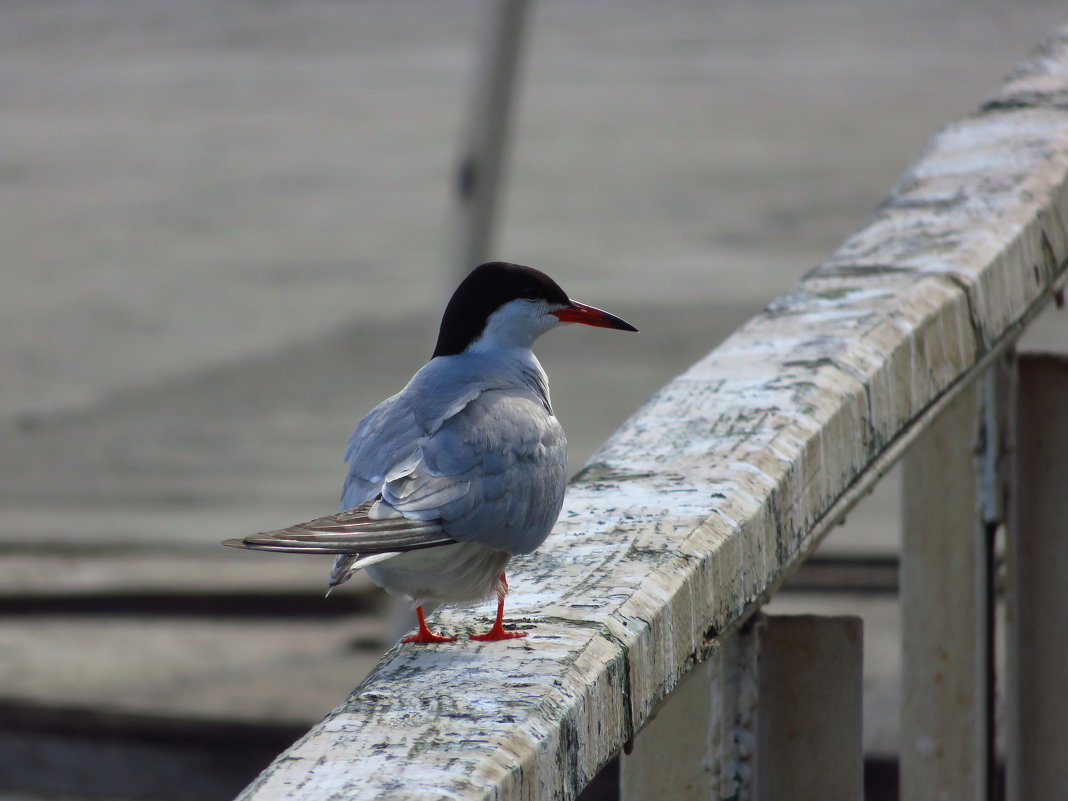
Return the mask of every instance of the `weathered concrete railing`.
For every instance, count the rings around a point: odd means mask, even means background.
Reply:
[[[557,530],[541,550],[514,565],[509,617],[529,625],[529,637],[509,643],[395,647],[346,701],[270,766],[245,792],[246,799],[570,799],[629,741],[636,747],[624,769],[624,794],[643,798],[642,782],[656,779],[656,755],[638,734],[681,682],[688,716],[699,721],[689,744],[696,766],[684,767],[685,743],[671,755],[674,770],[702,775],[705,788],[688,798],[771,795],[760,768],[775,745],[761,721],[786,679],[753,679],[754,646],[772,655],[838,638],[853,653],[857,624],[796,630],[760,623],[757,635],[742,624],[915,439],[905,484],[919,500],[909,501],[905,586],[906,694],[902,767],[906,797],[982,798],[990,756],[987,639],[988,535],[999,518],[1002,481],[1011,383],[997,381],[1016,335],[1065,284],[1068,254],[1068,32],[1061,31],[975,114],[938,134],[868,225],[798,284],[650,400],[600,450],[572,484]],[[1010,779],[1033,751],[1023,740],[1050,708],[1065,714],[1064,694],[1038,706],[1024,699],[1035,676],[1016,681],[1021,737],[1012,739]],[[1064,519],[1063,485],[1038,515],[1047,528]],[[805,797],[854,797],[859,764],[835,794]],[[836,728],[858,716],[815,705]],[[442,614],[439,627],[469,623],[468,612]],[[1044,593],[1059,594],[1064,626],[1064,578],[1048,581]],[[859,694],[856,668],[843,679],[825,679]],[[795,710],[813,707],[804,689],[789,700]],[[683,719],[666,703],[655,725]],[[944,674],[932,681],[933,659],[944,660]],[[961,725],[950,735],[940,728],[948,719]],[[771,773],[790,777],[786,761]],[[1026,660],[1041,675],[1041,660]]]

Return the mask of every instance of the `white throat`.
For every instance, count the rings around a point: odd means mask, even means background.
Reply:
[[[549,311],[549,304],[544,301],[532,301],[517,299],[503,305],[490,315],[481,336],[467,347],[467,352],[480,352],[510,350],[530,350],[535,340],[542,334],[559,324],[560,320]]]

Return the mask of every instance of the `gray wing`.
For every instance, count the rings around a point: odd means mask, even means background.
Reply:
[[[360,421],[350,438],[344,459],[349,465],[341,497],[341,510],[350,509],[379,495],[384,482],[399,469],[411,464],[422,441],[437,432],[444,422],[459,413],[483,392],[494,387],[483,382],[473,369],[466,374],[455,369],[455,357],[451,357],[453,364],[449,364],[443,359],[435,359],[423,367],[403,390],[380,404]]]
[[[421,439],[417,448],[387,475],[381,491],[383,500],[407,519],[439,522],[442,531],[457,541],[474,541],[511,554],[531,552],[543,542],[556,520],[562,504],[566,478],[566,441],[561,427],[541,400],[513,390],[487,390],[441,424],[436,432]]]
[[[369,501],[354,509],[295,525],[281,530],[250,535],[242,539],[225,540],[224,545],[246,549],[327,554],[352,554],[369,555],[402,552],[456,543],[436,523],[412,520],[397,516],[378,518],[369,515],[375,502]]]
[[[341,503],[343,512],[277,531],[226,542],[230,546],[259,549],[370,556],[473,540],[508,553],[527,553],[538,547],[553,527],[562,505],[566,475],[566,442],[561,426],[552,414],[543,380],[535,381],[528,375],[499,377],[492,383],[485,382],[483,365],[473,358],[432,359],[402,392],[383,402],[360,422],[350,440],[345,459],[350,462]],[[341,557],[334,569],[339,576],[355,568],[354,558]],[[366,511],[374,506],[373,520]]]

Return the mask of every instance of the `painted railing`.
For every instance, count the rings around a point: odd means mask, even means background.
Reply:
[[[976,113],[938,133],[869,223],[798,284],[653,397],[600,449],[572,483],[556,531],[538,553],[513,562],[509,617],[529,630],[527,639],[501,643],[395,647],[339,707],[282,755],[246,790],[243,799],[541,799],[574,797],[621,750],[624,798],[784,798],[860,798],[860,622],[853,618],[779,619],[758,614],[760,607],[853,505],[904,455],[902,798],[987,799],[993,773],[992,653],[994,545],[1002,541],[1009,560],[1009,696],[1004,711],[1010,798],[1055,798],[1066,786],[1068,580],[1068,483],[1068,372],[1064,360],[1015,358],[1014,342],[1031,320],[1062,292],[1068,273],[1068,28],[1048,40]],[[471,622],[469,609],[440,614],[438,626],[461,628]]]

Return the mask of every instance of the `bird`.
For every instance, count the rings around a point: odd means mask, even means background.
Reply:
[[[401,642],[429,644],[456,640],[430,631],[425,619],[423,603],[467,604],[497,596],[496,618],[488,633],[468,635],[474,641],[496,641],[523,637],[527,632],[503,628],[504,604],[508,586],[505,568],[512,556],[533,552],[545,541],[560,514],[566,485],[567,447],[565,434],[553,411],[547,376],[531,348],[538,337],[564,323],[628,331],[639,330],[615,315],[571,299],[549,275],[528,266],[492,261],[475,268],[461,281],[445,308],[432,356],[400,392],[380,403],[357,424],[344,454],[347,465],[339,512],[283,529],[224,541],[223,545],[254,550],[336,554],[328,582],[331,590],[362,570],[389,593],[409,597],[415,605],[419,629]]]

